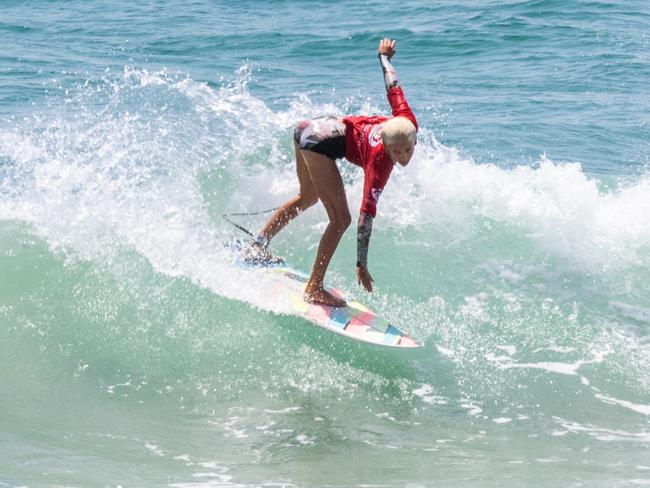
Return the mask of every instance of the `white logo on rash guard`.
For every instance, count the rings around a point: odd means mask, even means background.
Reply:
[[[371,191],[372,197],[375,202],[377,202],[383,190],[382,188],[372,188]]]
[[[369,143],[371,147],[375,147],[379,145],[382,141],[381,136],[381,130],[383,126],[383,124],[379,124],[374,126],[373,126],[369,133],[368,140]]]

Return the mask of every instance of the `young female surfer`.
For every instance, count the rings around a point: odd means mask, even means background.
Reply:
[[[367,266],[368,247],[378,199],[396,163],[406,166],[412,157],[416,141],[417,121],[406,100],[390,61],[395,53],[396,41],[385,38],[379,43],[378,54],[384,77],[388,100],[392,110],[392,118],[380,116],[326,116],[300,122],[294,132],[297,175],[299,183],[299,194],[287,202],[275,212],[259,233],[253,246],[263,252],[270,241],[287,223],[320,199],[326,210],[330,221],[321,238],[313,268],[304,292],[304,299],[308,302],[344,307],[345,301],[324,290],[324,279],[327,268],[341,238],[351,221],[342,179],[334,160],[343,157],[364,169],[363,198],[358,221],[356,279],[368,292],[372,291],[372,279]]]

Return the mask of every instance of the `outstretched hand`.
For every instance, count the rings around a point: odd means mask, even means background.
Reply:
[[[372,282],[374,281],[369,272],[368,269],[362,266],[357,266],[356,270],[357,278],[357,283],[363,286],[367,292],[372,292]]]
[[[379,44],[378,53],[386,55],[390,60],[396,52],[395,47],[397,42],[388,38],[383,38]]]

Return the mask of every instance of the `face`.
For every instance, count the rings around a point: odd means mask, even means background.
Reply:
[[[402,166],[406,166],[409,162],[413,154],[416,142],[412,142],[407,139],[403,139],[405,140],[395,142],[389,145],[387,143],[386,148],[387,152],[392,162],[401,164]]]

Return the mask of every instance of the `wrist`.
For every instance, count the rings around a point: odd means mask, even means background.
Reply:
[[[357,261],[356,266],[358,268],[368,269],[367,268],[367,263],[364,263],[360,261]]]

